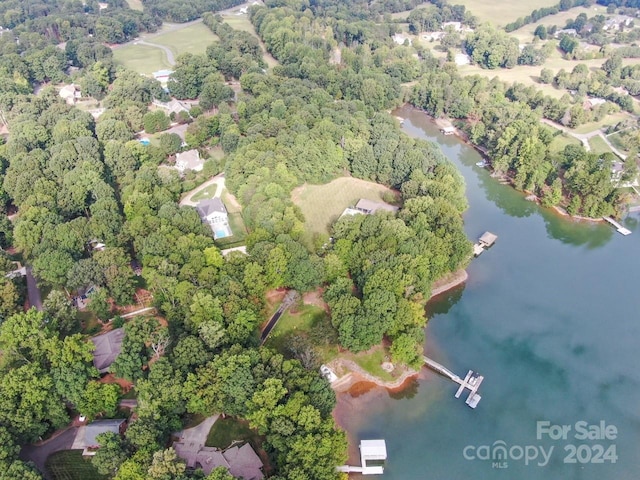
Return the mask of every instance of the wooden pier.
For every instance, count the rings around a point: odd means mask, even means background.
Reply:
[[[603,217],[603,219],[615,227],[619,233],[625,236],[630,235],[632,232],[628,229],[624,227],[619,223],[617,221],[610,217]]]
[[[477,393],[484,378],[484,377],[470,370],[468,372],[464,379],[461,378],[439,363],[425,356],[422,356],[426,366],[440,374],[459,384],[459,388],[455,394],[455,398],[459,398],[466,388],[470,391],[465,402],[470,408],[476,408],[482,397]]]

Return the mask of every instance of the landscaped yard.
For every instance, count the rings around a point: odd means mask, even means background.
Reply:
[[[105,480],[109,478],[108,476],[100,475],[90,461],[82,456],[82,450],[66,450],[54,453],[46,459],[45,466],[52,480]]]
[[[580,141],[574,137],[561,133],[555,137],[549,146],[549,151],[552,153],[557,153],[563,151],[567,145],[583,145]]]
[[[159,48],[149,46],[132,44],[121,48],[114,49],[113,52],[115,63],[120,64],[130,69],[142,74],[149,74],[162,69],[170,69],[171,65],[167,61],[165,53]]]
[[[292,201],[300,207],[305,218],[305,231],[313,233],[328,234],[330,226],[335,222],[346,208],[355,205],[360,198],[376,201],[382,201],[383,193],[393,191],[382,185],[350,177],[340,177],[327,184],[321,185],[304,185],[295,189],[292,194]]]
[[[246,228],[240,212],[231,212],[227,207],[229,225],[233,234],[229,237],[223,238],[216,240],[216,244],[222,249],[231,248],[243,245],[247,234]]]
[[[168,32],[160,35],[149,38],[148,42],[166,46],[172,50],[176,56],[186,52],[194,54],[200,54],[205,53],[208,45],[218,40],[218,38],[207,26],[202,23],[196,23],[187,27]]]
[[[594,136],[589,139],[589,144],[591,148],[591,152],[598,154],[608,153],[612,152],[610,148],[603,139],[599,136]]]
[[[191,197],[191,201],[196,202],[206,199],[211,199],[215,196],[217,189],[217,184],[212,184],[198,192]]]
[[[220,417],[213,425],[207,437],[205,445],[209,447],[215,447],[221,449],[226,449],[236,441],[243,443],[249,442],[255,451],[261,448],[262,439],[256,431],[251,429],[246,421],[230,417],[224,418]]]

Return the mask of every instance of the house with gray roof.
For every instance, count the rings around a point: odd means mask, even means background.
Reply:
[[[84,426],[79,427],[75,438],[71,448],[72,450],[83,449],[83,455],[95,455],[96,451],[100,446],[96,436],[101,434],[110,432],[119,435],[123,434],[126,427],[126,419],[107,419],[105,420],[98,420]]]
[[[215,198],[203,200],[198,203],[196,208],[202,221],[210,226],[214,234],[214,239],[219,239],[231,236],[232,232],[229,223],[227,210],[220,198],[216,197]]]
[[[95,346],[93,354],[94,358],[93,361],[95,368],[101,373],[105,373],[109,371],[109,367],[115,360],[121,351],[123,339],[125,335],[124,328],[118,328],[101,335],[96,336],[91,339]]]
[[[249,444],[245,444],[241,446],[233,446],[223,451],[213,447],[206,447],[199,443],[188,442],[190,443],[176,442],[173,445],[177,455],[185,461],[188,468],[193,469],[201,468],[204,474],[208,475],[217,467],[225,467],[234,477],[246,480],[261,480],[265,477],[262,471],[263,464],[260,458]]]
[[[354,208],[366,214],[374,214],[378,211],[382,211],[397,212],[399,208],[388,204],[383,202],[378,202],[365,199],[360,199]]]
[[[195,171],[197,172],[202,171],[204,164],[204,160],[200,158],[199,153],[197,149],[194,149],[183,152],[177,153],[176,158],[175,166],[182,176],[187,170]]]

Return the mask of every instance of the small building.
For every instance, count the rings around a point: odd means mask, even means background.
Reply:
[[[362,473],[365,475],[370,474],[383,474],[383,466],[384,462],[387,458],[386,442],[382,439],[378,440],[362,440],[360,443],[361,464],[363,469]]]
[[[232,232],[229,223],[227,210],[220,198],[216,198],[204,200],[199,202],[196,208],[201,219],[210,226],[214,234],[214,238],[215,240],[232,236]]]
[[[100,447],[97,437],[98,435],[111,432],[117,435],[123,435],[126,428],[126,419],[109,419],[95,421],[87,425],[79,427],[71,449],[74,450],[83,449],[83,455],[93,456]]]
[[[238,12],[238,15],[244,15],[248,13],[248,7],[244,6],[246,7],[241,7]]]
[[[583,106],[584,109],[590,110],[600,105],[606,104],[606,100],[602,98],[589,98],[584,101]]]
[[[70,84],[62,87],[59,92],[59,96],[64,99],[66,103],[70,105],[74,105],[81,97],[81,92],[79,86],[74,84]]]
[[[399,45],[404,45],[406,40],[407,41],[410,46],[412,43],[412,39],[407,36],[403,34],[399,33],[398,34],[394,34],[392,38],[395,43]]]
[[[204,164],[204,160],[200,158],[199,153],[197,149],[194,149],[179,153],[176,156],[175,166],[178,171],[183,175],[188,170],[197,172],[202,171]]]
[[[455,127],[451,126],[446,126],[440,130],[441,132],[442,133],[447,136],[452,135],[453,135],[457,132],[456,131]]]
[[[439,31],[437,32],[433,32],[423,33],[420,38],[423,40],[428,41],[437,41],[442,39],[446,34],[446,32]]]
[[[463,31],[462,30],[462,22],[451,21],[449,22],[444,22],[442,25],[442,29],[445,30],[449,27],[453,30],[457,32]]]
[[[463,53],[459,53],[455,55],[454,60],[456,64],[456,65],[460,66],[467,65],[471,63],[471,59],[470,58],[467,54]]]
[[[497,235],[487,231],[479,238],[479,243],[485,247],[486,248],[488,248],[492,246],[498,238]]]
[[[185,103],[178,100],[174,98],[168,102],[162,102],[155,100],[151,103],[156,106],[165,110],[166,110],[167,116],[173,114],[177,115],[182,112],[189,114],[190,109]]]
[[[374,214],[379,211],[397,212],[399,209],[398,207],[382,202],[378,202],[365,199],[360,199],[356,205],[355,209],[365,214]]]
[[[96,368],[100,373],[104,373],[108,372],[110,365],[113,364],[120,352],[122,347],[122,343],[125,335],[124,328],[117,328],[107,333],[96,336],[91,339],[95,346],[93,354],[94,358],[93,363]]]
[[[152,73],[153,76],[155,80],[159,81],[163,87],[166,87],[169,79],[172,73],[174,73],[173,70],[164,69]]]
[[[577,32],[576,29],[563,29],[556,31],[555,36],[557,38],[561,38],[561,37],[566,35],[573,36],[577,36]]]

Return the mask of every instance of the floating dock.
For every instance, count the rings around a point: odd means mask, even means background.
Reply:
[[[470,407],[475,409],[482,397],[477,393],[481,384],[484,379],[484,377],[470,370],[468,372],[464,379],[461,378],[439,363],[425,356],[422,356],[426,366],[440,374],[459,384],[459,388],[455,394],[455,398],[460,398],[464,390],[468,389],[469,393],[465,403]]]
[[[483,253],[484,250],[490,248],[496,241],[498,237],[494,234],[487,231],[480,237],[478,241],[473,247],[473,253],[476,257]]]
[[[610,217],[603,217],[603,219],[612,225],[617,229],[617,232],[625,236],[630,235],[632,232],[628,229],[624,227],[619,223],[617,221]]]

